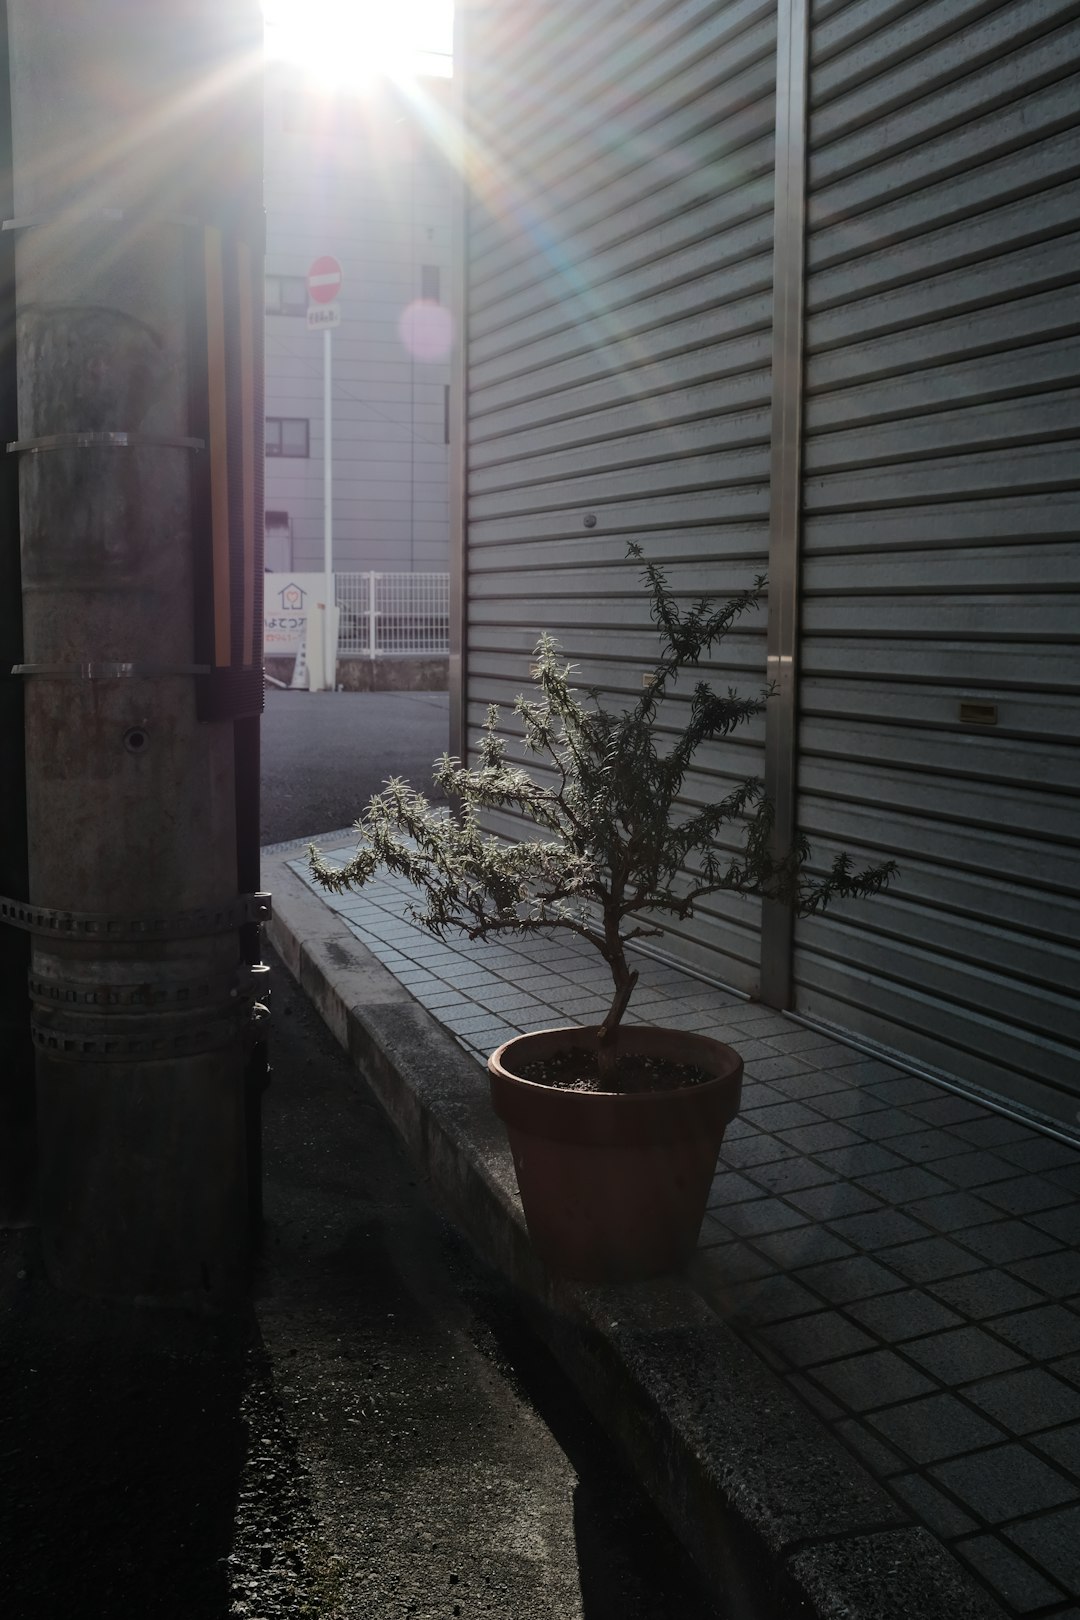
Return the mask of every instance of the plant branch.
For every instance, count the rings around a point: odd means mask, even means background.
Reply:
[[[728,739],[765,709],[773,689],[742,697],[733,687],[721,692],[698,676],[687,703],[675,706],[668,694],[684,673],[697,668],[763,597],[765,577],[723,601],[679,602],[662,568],[644,561],[642,571],[659,645],[650,683],[624,711],[613,714],[594,693],[583,696],[571,683],[575,671],[550,635],[541,635],[534,654],[535,699],[520,693],[512,707],[524,730],[524,752],[548,763],[554,786],[509,760],[499,707],[491,704],[476,745],[475,766],[444,754],[433,771],[436,785],[460,807],[452,817],[399,779],[390,779],[357,821],[358,850],[340,869],[310,849],[314,879],[333,893],[360,887],[382,866],[415,886],[424,904],[411,913],[434,935],[456,928],[475,940],[497,933],[528,935],[559,929],[572,933],[601,954],[612,975],[613,998],[601,1029],[600,1064],[613,1074],[618,1031],[639,976],[625,958],[631,941],[664,933],[665,918],[687,919],[699,903],[721,893],[783,901],[805,917],[822,912],[836,899],[865,899],[886,890],[898,870],[891,860],[858,869],[845,851],[823,872],[810,870],[810,848],[802,836],[788,852],[774,850],[774,812],[759,778],[749,774],[704,808],[690,810],[679,797],[702,744]],[[483,830],[482,819],[494,812],[519,818],[538,834],[513,841]],[[630,545],[629,557],[643,562],[640,547]]]

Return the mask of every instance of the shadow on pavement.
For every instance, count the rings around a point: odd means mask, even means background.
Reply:
[[[582,1620],[611,1620],[615,1616],[649,1616],[651,1620],[717,1620],[717,1612],[693,1564],[632,1473],[621,1452],[588,1411],[549,1350],[535,1334],[512,1293],[450,1227],[445,1228],[444,1240],[448,1265],[474,1314],[473,1341],[549,1430],[577,1479],[573,1491],[573,1527]],[[749,1620],[757,1611],[746,1607],[730,1620]]]
[[[309,1583],[305,1554],[311,1519],[305,1476],[280,1409],[271,1368],[251,1313],[212,1321],[173,1314],[139,1312],[56,1294],[42,1275],[32,1232],[0,1233],[0,1258],[6,1327],[0,1354],[0,1552],[4,1620],[220,1620],[246,1614],[265,1620],[296,1614]]]
[[[31,1233],[5,1233],[6,1331],[0,1361],[0,1487],[5,1505],[2,1543],[6,1615],[15,1620],[139,1615],[217,1620],[230,1612],[225,1560],[231,1549],[244,1447],[240,1410],[245,1384],[250,1327],[167,1321],[54,1295],[37,1262]]]

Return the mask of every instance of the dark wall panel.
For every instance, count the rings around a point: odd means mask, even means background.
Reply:
[[[635,701],[656,643],[637,566],[625,558],[629,539],[665,563],[684,597],[745,588],[763,567],[767,543],[776,10],[774,0],[576,5],[523,6],[511,39],[473,27],[468,72],[484,185],[475,188],[468,229],[468,733],[474,739],[491,700],[509,704],[526,683],[538,631],[555,632],[588,685],[615,705]],[[750,992],[759,977],[758,906],[712,905],[664,943]],[[761,733],[747,732],[737,745],[704,750],[686,804],[700,804],[761,766]],[[763,614],[733,635],[713,676],[754,693],[764,684]]]
[[[799,819],[825,860],[845,845],[870,855],[895,854],[903,870],[890,896],[799,924],[796,935],[797,1006],[937,1069],[1076,1126],[1080,1101],[1080,929],[1080,860],[1075,839],[1080,767],[1080,554],[1080,298],[1077,283],[1080,206],[1080,29],[1071,4],[1017,3],[816,7],[812,57]]]

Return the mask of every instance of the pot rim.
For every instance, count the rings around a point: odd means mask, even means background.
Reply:
[[[634,1030],[705,1042],[730,1054],[733,1060],[727,1068],[696,1084],[671,1088],[656,1088],[635,1092],[603,1091],[574,1091],[523,1078],[505,1064],[504,1055],[513,1045],[537,1036],[550,1035],[574,1036],[595,1034],[601,1026],[556,1026],[528,1031],[512,1037],[493,1050],[487,1061],[488,1073],[494,1078],[537,1093],[563,1096],[572,1100],[575,1107],[617,1100],[620,1105],[635,1106],[655,1105],[656,1098],[678,1098],[702,1095],[714,1086],[730,1086],[733,1080],[741,1081],[743,1061],[736,1049],[714,1037],[690,1031],[669,1029],[660,1025],[636,1024],[628,1027]]]

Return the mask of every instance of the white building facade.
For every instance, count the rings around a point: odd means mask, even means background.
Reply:
[[[451,324],[449,305],[451,187],[438,133],[448,81],[424,80],[417,100],[407,101],[388,86],[336,99],[312,93],[296,70],[277,64],[267,72],[265,153],[266,253],[266,567],[273,572],[322,571],[324,551],[323,335],[307,327],[307,270],[316,257],[330,253],[342,264],[341,323],[332,333],[333,568],[337,572],[376,570],[415,572],[446,570],[448,554],[448,395]]]

